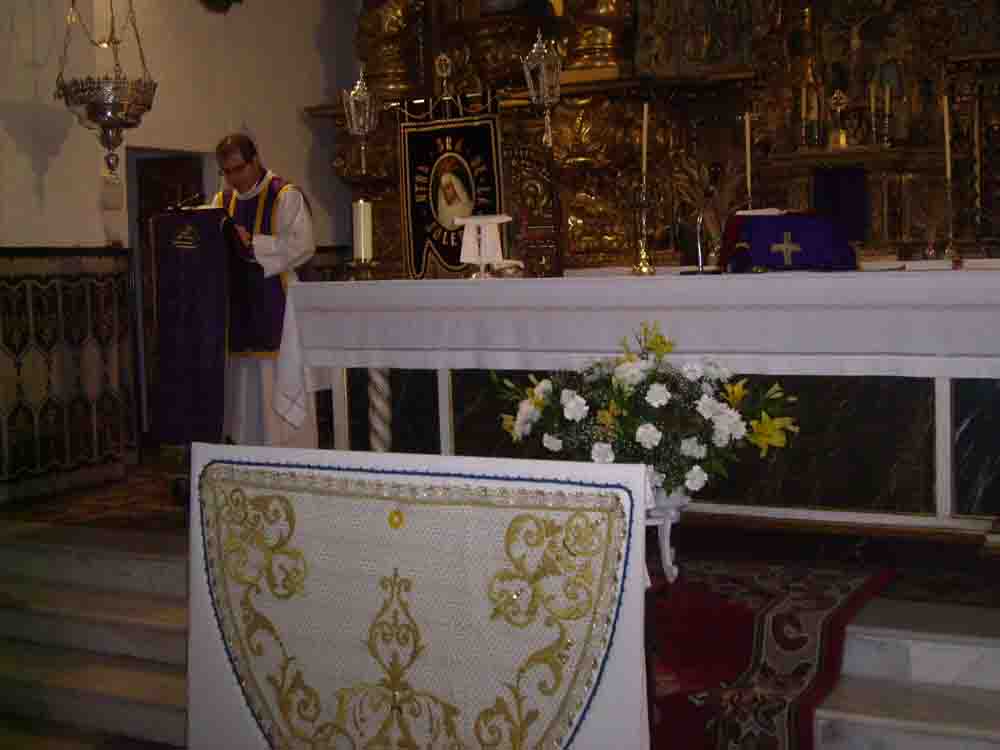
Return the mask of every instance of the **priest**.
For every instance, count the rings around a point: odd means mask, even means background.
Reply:
[[[222,138],[216,149],[216,158],[227,187],[214,197],[213,206],[224,208],[234,222],[236,232],[230,254],[228,288],[228,351],[225,387],[224,437],[237,444],[313,448],[317,445],[315,405],[311,398],[305,419],[297,428],[273,407],[275,361],[280,347],[287,283],[296,278],[296,271],[316,253],[309,205],[300,189],[263,167],[255,144],[247,135],[237,133]]]

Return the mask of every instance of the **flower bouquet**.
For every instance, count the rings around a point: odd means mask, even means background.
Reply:
[[[686,363],[677,368],[667,360],[674,344],[661,333],[658,324],[644,324],[634,338],[634,347],[625,338],[621,356],[595,362],[580,371],[555,373],[541,380],[532,375],[526,388],[493,375],[503,397],[516,405],[516,413],[501,415],[502,426],[515,443],[536,440],[555,458],[605,463],[620,462],[644,463],[654,468],[656,482],[665,494],[698,492],[715,479],[727,476],[727,467],[752,445],[764,459],[771,450],[786,447],[789,433],[799,432],[789,407],[796,401],[776,383],[765,389],[754,389],[746,379],[734,380],[731,371],[712,361]]]

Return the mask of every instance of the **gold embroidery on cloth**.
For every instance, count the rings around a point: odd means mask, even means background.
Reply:
[[[263,657],[268,643],[277,649],[279,664],[277,673],[266,674],[266,680],[274,694],[284,727],[294,738],[314,747],[332,746],[336,738],[350,739],[343,730],[330,722],[317,724],[322,708],[319,693],[307,684],[296,658],[289,654],[281,635],[270,620],[255,605],[255,598],[268,594],[278,600],[288,600],[303,593],[308,575],[307,563],[300,550],[290,545],[296,529],[296,518],[292,502],[284,495],[260,495],[250,498],[240,486],[229,489],[207,480],[202,491],[208,490],[211,506],[205,508],[205,531],[210,567],[228,592],[219,609],[227,642],[238,647],[233,656],[238,677],[246,689],[251,708],[274,747],[288,747],[288,741],[270,717],[263,716],[267,703],[249,665],[252,659]],[[239,616],[224,605],[238,597],[240,607]]]
[[[575,728],[604,658],[622,583],[626,516],[616,493],[595,490],[577,491],[436,485],[351,479],[291,470],[259,469],[216,464],[204,471],[201,486],[207,566],[220,623],[248,702],[273,747],[380,749],[386,750],[560,747]],[[280,603],[305,594],[310,565],[296,542],[296,492],[371,499],[379,516],[385,503],[414,508],[474,507],[511,511],[512,517],[503,530],[501,568],[485,581],[487,600],[483,620],[506,625],[514,635],[522,633],[527,656],[512,658],[510,673],[494,675],[502,691],[486,709],[468,705],[471,727],[464,726],[461,708],[412,684],[411,670],[428,648],[409,605],[414,579],[394,573],[378,580],[385,597],[367,633],[367,651],[383,676],[375,682],[363,680],[349,687],[324,687],[337,707],[334,719],[324,710],[324,697],[307,679],[310,665],[297,661],[274,624],[256,604],[264,596]]]
[[[571,514],[563,525],[552,519],[530,514],[517,515],[509,525],[505,537],[505,550],[510,566],[495,574],[489,586],[489,598],[493,607],[491,619],[500,618],[515,628],[526,628],[544,614],[544,624],[557,630],[553,642],[531,654],[517,669],[514,684],[506,684],[513,702],[512,707],[501,695],[492,707],[481,712],[476,721],[476,735],[482,747],[493,747],[498,737],[504,737],[504,724],[510,748],[521,748],[530,726],[538,717],[538,711],[526,709],[524,686],[533,670],[543,670],[543,676],[538,678],[537,689],[541,695],[549,697],[558,693],[565,679],[565,666],[571,662],[570,653],[575,644],[570,638],[567,624],[594,614],[595,603],[606,598],[607,575],[614,566],[615,532],[612,513],[602,516],[577,511]],[[567,695],[576,694],[581,674],[597,667],[596,662],[590,666],[581,658],[576,660]],[[556,720],[544,733],[538,746],[546,745],[555,732],[560,745],[566,730],[572,727],[572,720],[562,727]],[[564,700],[559,715],[576,713],[573,705]]]
[[[376,684],[364,683],[337,691],[337,723],[362,740],[364,748],[446,748],[457,750],[464,747],[459,737],[456,721],[460,710],[429,692],[413,689],[405,675],[425,650],[419,627],[413,618],[404,595],[410,594],[413,582],[400,576],[395,569],[391,578],[381,578],[380,587],[387,592],[387,598],[369,630],[367,643],[368,651],[386,676]],[[379,727],[369,740],[369,726]]]

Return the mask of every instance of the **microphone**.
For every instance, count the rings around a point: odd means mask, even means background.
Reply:
[[[178,201],[174,204],[168,207],[168,210],[177,211],[192,206],[201,204],[204,200],[204,194],[200,191]]]

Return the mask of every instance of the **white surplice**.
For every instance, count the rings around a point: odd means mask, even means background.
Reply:
[[[275,358],[254,356],[227,357],[225,388],[224,436],[238,444],[302,448],[316,448],[318,442],[314,398],[308,398],[304,417],[297,426],[275,408]],[[306,263],[316,252],[310,212],[301,192],[294,187],[284,191],[277,197],[271,235],[257,234],[253,237],[252,248],[255,261],[261,265],[267,278],[286,272],[289,282],[297,279],[294,269]],[[238,201],[255,200],[274,174],[269,171],[249,192],[236,194]],[[222,207],[222,193],[217,193],[213,202],[214,207]]]

